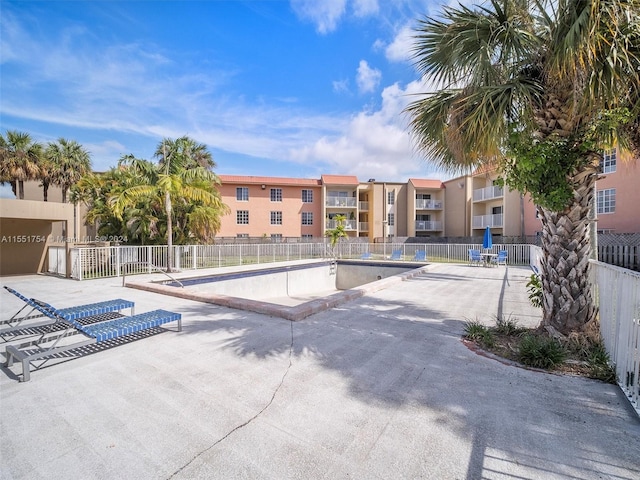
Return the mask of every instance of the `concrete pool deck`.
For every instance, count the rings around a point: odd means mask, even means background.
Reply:
[[[136,314],[161,307],[183,314],[183,332],[168,331],[36,371],[29,382],[20,384],[6,367],[0,376],[0,479],[237,479],[392,479],[401,478],[450,479],[603,479],[636,479],[640,477],[640,421],[617,387],[582,378],[536,372],[501,363],[468,350],[460,340],[466,319],[493,324],[497,315],[510,316],[529,326],[538,323],[540,313],[527,302],[525,286],[530,270],[520,267],[481,268],[463,265],[431,264],[428,274],[403,281],[297,322],[123,287],[119,278],[79,282],[43,276],[4,277],[1,283],[61,307],[120,297],[136,301]],[[2,319],[11,315],[22,305],[3,290],[1,300]]]

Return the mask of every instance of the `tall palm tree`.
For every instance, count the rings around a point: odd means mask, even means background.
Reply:
[[[202,228],[202,209],[207,208],[207,212],[210,216],[210,223],[213,227],[218,224],[220,215],[224,214],[227,210],[216,187],[219,183],[219,179],[211,169],[215,164],[206,147],[186,137],[175,140],[167,139],[160,142],[156,151],[156,156],[160,162],[156,164],[130,156],[123,157],[120,161],[120,165],[127,166],[136,172],[141,180],[139,184],[123,190],[111,198],[114,211],[121,218],[126,208],[134,206],[141,200],[156,199],[163,204],[166,218],[166,238],[168,246],[168,258],[167,267],[169,271],[173,268],[174,214],[174,205],[177,203],[182,206],[190,204],[200,213],[193,214],[193,222],[198,228]]]
[[[0,177],[1,181],[10,183],[13,192],[16,197],[20,199],[24,199],[24,181],[36,179],[39,173],[39,162],[42,156],[42,146],[38,143],[33,141],[30,134],[16,131],[7,131],[6,136],[0,135]]]
[[[530,194],[538,206],[543,226],[543,324],[565,333],[581,329],[596,317],[589,280],[589,256],[591,247],[588,232],[588,221],[602,148],[615,145],[638,154],[640,150],[639,114],[640,106],[640,0],[492,0],[487,5],[471,7],[445,7],[440,18],[425,18],[419,21],[413,46],[416,65],[424,79],[438,85],[438,90],[422,96],[407,107],[411,131],[418,149],[440,166],[453,171],[470,170],[484,164],[497,165],[508,186]]]
[[[79,181],[81,177],[91,171],[91,160],[90,155],[77,141],[60,138],[54,143],[50,143],[46,150],[46,155],[53,166],[52,175],[53,183],[61,187],[62,191],[62,202],[66,204],[67,198],[67,193],[70,187]]]

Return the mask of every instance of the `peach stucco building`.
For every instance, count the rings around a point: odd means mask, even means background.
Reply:
[[[437,237],[480,237],[488,226],[494,235],[510,237],[532,237],[542,230],[535,206],[529,197],[498,185],[498,172],[484,169],[474,173],[447,180],[411,178],[406,182],[389,182],[372,179],[361,181],[354,175],[323,175],[317,179],[259,176],[220,175],[220,190],[223,202],[229,207],[229,213],[223,216],[217,237],[219,241],[230,238],[256,238],[278,241],[285,238],[318,239],[325,236],[326,231],[335,227],[338,215],[345,217],[345,230],[350,238],[369,242],[408,237],[430,238]],[[35,182],[25,182],[25,200],[0,200],[0,228],[5,239],[0,245],[0,274],[33,273],[42,269],[49,246],[65,246],[67,251],[72,244],[97,242],[96,225],[84,225],[85,207],[61,203],[61,193],[59,187],[51,186],[48,203],[43,202],[42,188]],[[596,184],[597,231],[608,233],[640,233],[640,161],[621,162],[614,150],[605,153],[601,175]]]

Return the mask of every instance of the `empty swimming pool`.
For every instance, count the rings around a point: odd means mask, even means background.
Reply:
[[[159,293],[272,315],[292,320],[297,320],[361,296],[370,291],[379,290],[396,281],[423,273],[425,268],[425,263],[346,261],[311,261],[295,264],[271,266],[219,274],[180,278],[178,282],[167,281],[142,283],[129,281],[129,286]]]

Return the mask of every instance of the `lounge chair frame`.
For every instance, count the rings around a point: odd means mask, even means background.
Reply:
[[[177,331],[182,331],[182,323],[180,314],[163,310],[158,310],[130,316],[123,316],[114,312],[108,312],[106,320],[84,324],[75,319],[67,319],[58,310],[43,302],[34,299],[30,299],[35,310],[54,321],[54,324],[62,324],[64,328],[52,335],[43,334],[37,340],[29,340],[19,345],[8,345],[5,352],[6,358],[5,366],[10,367],[17,361],[22,362],[22,374],[20,378],[20,382],[26,382],[30,380],[31,365],[36,370],[42,368],[47,361],[64,352],[97,343],[122,337],[154,328],[169,322],[177,321]],[[66,345],[60,345],[61,339],[78,334],[82,335],[85,339]]]
[[[5,290],[17,297],[24,302],[24,306],[17,311],[12,317],[6,320],[0,320],[0,326],[7,326],[7,328],[0,329],[0,343],[15,339],[13,338],[5,338],[6,334],[11,334],[28,329],[32,329],[53,324],[55,320],[46,316],[39,310],[32,300],[14,289],[4,285]],[[119,298],[111,300],[89,304],[72,307],[57,309],[58,313],[68,320],[77,320],[95,316],[110,312],[116,312],[121,313],[123,310],[130,309],[130,314],[134,316],[135,310],[134,302]]]

